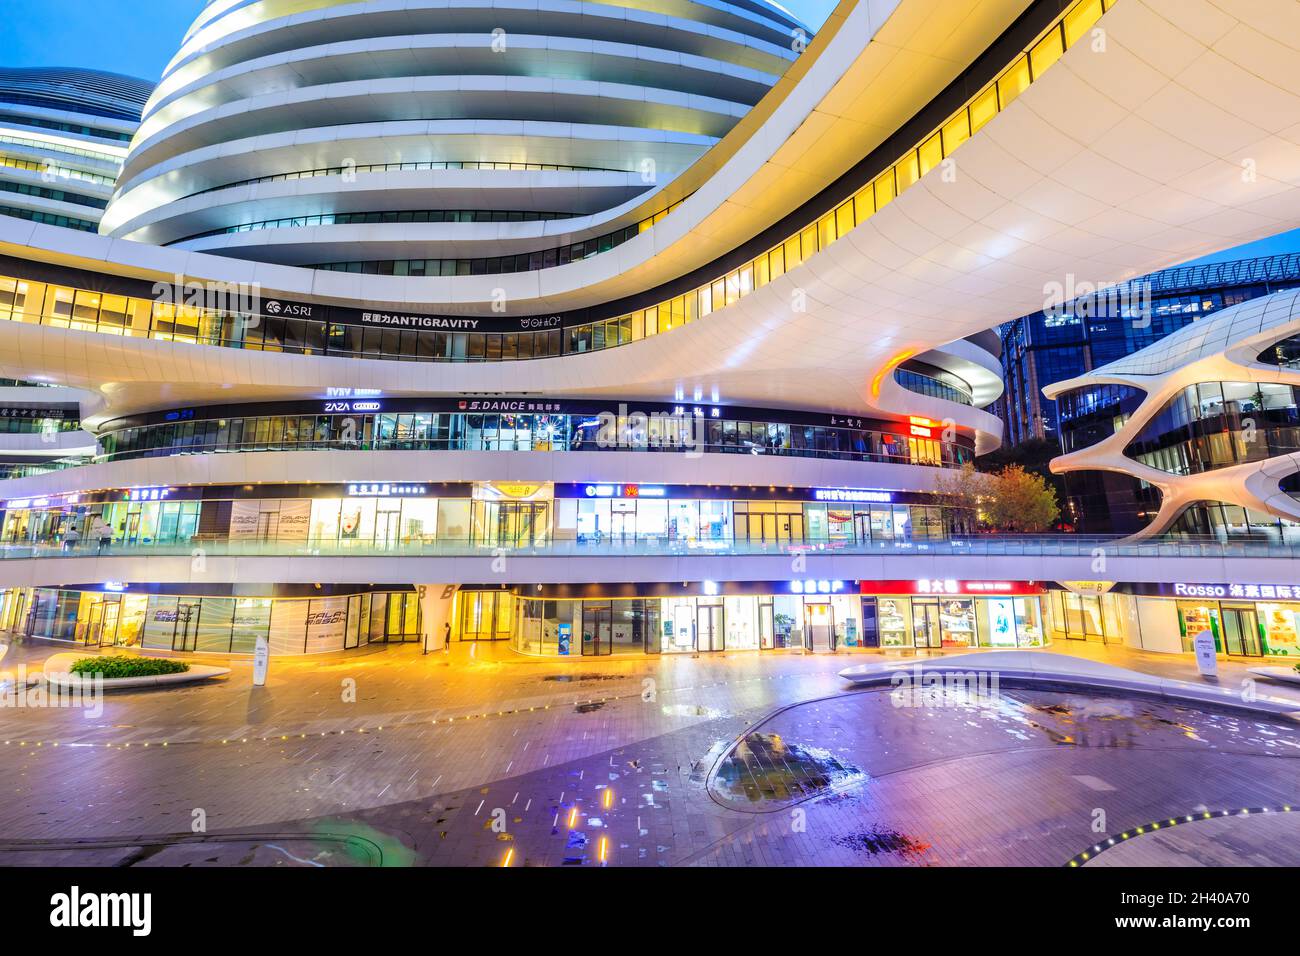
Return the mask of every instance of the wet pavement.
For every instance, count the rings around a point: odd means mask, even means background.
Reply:
[[[98,721],[61,711],[0,711],[0,837],[0,863],[66,862],[111,865],[459,865],[486,866],[847,865],[1063,865],[1103,836],[1170,816],[1210,809],[1288,805],[1300,797],[1300,726],[1246,714],[1050,689],[950,690],[940,698],[899,700],[886,689],[850,690],[835,675],[845,658],[742,656],[610,662],[577,671],[567,663],[518,666],[408,653],[275,666],[265,695],[246,686],[241,667],[223,686],[111,697]],[[1295,841],[1272,842],[1242,855],[1281,863]],[[1176,847],[1196,843],[1190,826]],[[1211,858],[1230,858],[1233,840]]]

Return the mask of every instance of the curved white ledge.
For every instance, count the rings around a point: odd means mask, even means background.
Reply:
[[[637,164],[648,159],[662,176],[674,177],[713,144],[716,139],[691,133],[544,121],[423,120],[322,126],[311,129],[263,134],[196,149],[119,180],[117,193],[105,216],[104,234],[133,239],[137,221],[177,199],[184,200],[199,192],[272,175],[341,167],[346,158],[358,167],[390,163],[397,154],[406,162],[507,162],[518,161],[642,172]],[[338,175],[330,177],[342,194],[348,191]]]
[[[1300,719],[1300,705],[1294,699],[1261,695],[1245,700],[1238,685],[1222,686],[1164,678],[1071,655],[1036,650],[1032,651],[987,651],[905,661],[889,660],[874,661],[846,668],[838,676],[857,686],[888,685],[922,694],[932,687],[943,689],[946,677],[956,682],[972,673],[1019,682],[1074,685],[1087,689],[1146,694],[1172,700],[1284,715]]]
[[[578,214],[576,219],[531,223],[540,238],[543,226],[573,230],[574,223],[638,200],[653,186],[634,172],[469,170],[399,170],[358,173],[345,182],[340,174],[285,181],[258,183],[201,193],[155,207],[121,227],[133,240],[158,244],[173,243],[205,231],[279,219],[345,213],[421,210],[488,210],[565,212]],[[412,250],[402,250],[410,257],[421,257]]]

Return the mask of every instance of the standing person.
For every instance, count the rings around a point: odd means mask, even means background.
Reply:
[[[444,652],[449,652],[450,646],[451,630],[451,626],[449,621],[444,622]]]
[[[112,535],[112,528],[101,519],[97,518],[94,525],[93,532],[96,538],[98,550],[101,551],[111,543]]]
[[[80,536],[75,526],[70,526],[64,534],[63,543],[64,550],[74,550],[79,542]]]

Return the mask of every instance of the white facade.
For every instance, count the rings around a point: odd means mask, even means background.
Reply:
[[[28,69],[0,69],[0,214],[87,231],[95,231],[102,217],[152,86],[141,80],[90,70],[32,68]]]
[[[1041,643],[1044,630],[1024,555],[926,554],[954,525],[934,493],[940,470],[999,446],[1001,423],[981,409],[1000,395],[999,366],[979,332],[1038,307],[1067,273],[1115,280],[1300,225],[1286,115],[1300,110],[1295,57],[1259,45],[1288,5],[1268,2],[1221,18],[1158,0],[1083,0],[1066,7],[1015,0],[884,0],[842,4],[814,39],[773,4],[670,0],[661,3],[217,0],[201,13],[149,102],[98,236],[0,218],[0,376],[85,390],[80,412],[99,443],[94,459],[0,481],[8,543],[33,550],[0,562],[0,589],[77,590],[87,615],[105,593],[231,600],[230,621],[277,589],[354,588],[428,582],[420,607],[437,588],[510,589],[690,584],[692,598],[752,599],[759,614],[762,583],[790,590],[790,550],[810,549],[812,597],[832,586],[841,605],[861,582],[910,580],[906,607],[926,641],[1003,621]],[[61,628],[76,602],[24,594],[0,601],[0,624],[37,617]],[[700,447],[654,447],[641,415],[704,435]],[[1086,554],[1034,564],[1033,577],[1085,578]],[[334,554],[306,531],[325,496],[334,504]],[[234,540],[292,541],[303,553],[227,553]],[[865,630],[868,615],[825,603],[805,622],[810,635],[828,614]],[[50,554],[71,524],[83,528],[69,555]],[[1224,575],[1224,559],[1206,558],[1188,577]],[[686,629],[723,626],[706,604]],[[1261,158],[1251,183],[1240,179],[1242,151]],[[595,427],[608,416],[617,448],[599,444]],[[580,510],[583,490],[620,508]],[[611,556],[609,540],[629,533],[633,552]],[[515,553],[504,576],[492,563],[498,548]],[[1228,105],[1267,99],[1269,111]]]

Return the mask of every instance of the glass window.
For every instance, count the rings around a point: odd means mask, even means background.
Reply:
[[[1017,96],[1027,88],[1030,82],[1029,56],[1023,56],[998,79],[998,89],[1001,109],[1005,109]]]

